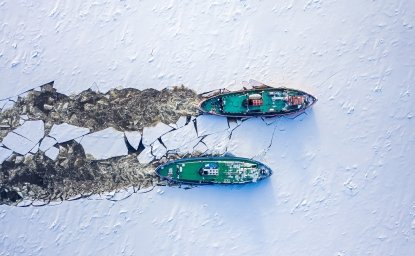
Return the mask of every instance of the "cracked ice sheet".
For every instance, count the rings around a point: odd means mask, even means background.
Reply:
[[[226,130],[229,128],[227,118],[211,115],[201,115],[196,118],[197,130],[199,136],[202,136],[219,132]]]
[[[167,133],[160,138],[168,150],[172,150],[180,154],[191,153],[193,152],[193,148],[200,140],[197,135],[193,122],[189,122],[189,123],[181,128],[172,131]]]
[[[55,160],[59,154],[59,149],[53,146],[52,147],[45,151],[45,155],[50,158],[50,159]]]
[[[36,121],[28,121],[14,130],[8,133],[2,141],[3,145],[17,153],[24,155],[33,150],[37,151],[38,142],[41,140],[44,135],[44,123],[40,119]]]
[[[125,132],[124,132],[127,139],[130,144],[133,148],[137,150],[140,144],[141,140],[142,137],[140,132],[138,131],[127,131]]]
[[[83,138],[80,143],[83,147],[86,154],[90,154],[96,159],[106,159],[118,156],[128,155],[128,150],[124,140],[124,133],[116,130],[111,127],[106,129],[86,135]]]
[[[229,131],[225,130],[225,131],[212,134],[209,135],[204,138],[203,139],[201,143],[203,142],[206,146],[207,148],[206,153],[213,154],[223,154],[227,152],[227,150],[229,142],[229,137],[231,134]],[[197,148],[204,148],[201,146]]]
[[[242,124],[233,131],[228,147],[228,152],[238,156],[252,158],[266,153],[266,151],[270,145],[275,127],[275,125],[267,125],[262,119],[258,118],[250,118],[242,123]]]
[[[142,141],[144,145],[144,146],[148,146],[156,140],[161,136],[166,133],[174,129],[170,126],[161,122],[158,122],[156,126],[152,127],[145,127],[143,130]]]
[[[89,128],[80,127],[72,125],[65,123],[63,123],[58,125],[54,124],[51,129],[49,136],[55,138],[58,143],[62,143],[68,141],[78,138],[90,132]]]

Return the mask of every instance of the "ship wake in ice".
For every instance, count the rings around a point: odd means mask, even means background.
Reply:
[[[214,156],[232,153],[253,152],[245,157],[260,159],[264,157],[272,143],[279,118],[268,119],[254,118],[236,119],[205,115],[198,115],[197,106],[201,99],[195,92],[182,86],[160,91],[148,89],[142,91],[134,89],[111,90],[105,93],[88,90],[72,97],[56,92],[51,83],[42,86],[40,90],[32,90],[14,100],[13,106],[7,106],[10,100],[3,101],[4,108],[1,113],[0,152],[0,204],[6,204],[24,206],[34,204],[40,205],[67,200],[88,197],[117,200],[136,192],[143,192],[157,185],[165,185],[153,171],[157,166],[171,160],[184,157],[205,156]],[[242,141],[248,137],[252,137],[253,131],[260,131],[268,136],[244,146]],[[245,147],[254,147],[247,151]]]

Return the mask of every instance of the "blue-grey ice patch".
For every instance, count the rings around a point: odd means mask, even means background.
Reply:
[[[124,133],[115,129],[111,127],[106,129],[86,135],[83,138],[80,143],[84,149],[85,153],[92,155],[96,159],[106,159],[114,157],[126,155],[128,154],[128,150],[124,140]]]
[[[80,137],[90,132],[90,129],[76,126],[65,123],[63,123],[58,125],[54,124],[51,129],[49,136],[55,138],[58,143],[61,143],[69,141]]]

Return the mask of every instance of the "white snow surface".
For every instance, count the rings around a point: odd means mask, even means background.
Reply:
[[[96,159],[107,159],[113,157],[120,156],[128,154],[128,150],[124,140],[124,133],[113,128],[110,127],[103,130],[85,135],[80,142],[86,153],[92,155]]]
[[[190,189],[163,187],[144,194],[136,194],[123,201],[87,200],[72,201],[49,207],[20,207],[0,206],[0,254],[11,255],[97,255],[357,255],[412,255],[415,250],[415,127],[414,121],[415,63],[415,2],[410,0],[350,1],[174,1],[20,1],[4,0],[0,5],[0,99],[7,98],[53,80],[59,92],[70,94],[90,88],[105,91],[116,86],[159,89],[182,83],[199,92],[225,87],[238,90],[241,82],[253,78],[270,85],[299,88],[316,96],[319,100],[307,114],[294,119],[279,118],[268,127],[258,119],[247,122],[258,129],[238,127],[230,141],[232,150],[246,156],[261,154],[260,159],[275,171],[268,180],[243,186],[207,186]],[[221,149],[226,148],[227,130],[211,140],[209,146],[222,144]],[[272,146],[266,143],[273,128],[275,128]]]
[[[54,124],[51,129],[49,136],[55,138],[57,142],[61,143],[64,142],[79,138],[84,135],[89,133],[90,130],[88,128],[80,127],[72,125],[65,123],[61,123],[63,124]]]

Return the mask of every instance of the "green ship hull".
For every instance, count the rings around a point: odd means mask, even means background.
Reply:
[[[284,88],[274,88],[266,86],[262,88],[257,88],[232,92],[220,93],[219,94],[206,99],[200,103],[199,108],[202,112],[217,115],[231,117],[241,117],[264,116],[270,117],[273,116],[277,116],[288,115],[301,112],[315,103],[317,99],[311,95],[299,90]]]
[[[173,182],[191,184],[240,184],[254,182],[266,178],[272,174],[272,170],[265,165],[257,161],[249,159],[236,157],[200,157],[196,158],[188,158],[172,161],[160,166],[156,169],[156,173],[163,179]]]

